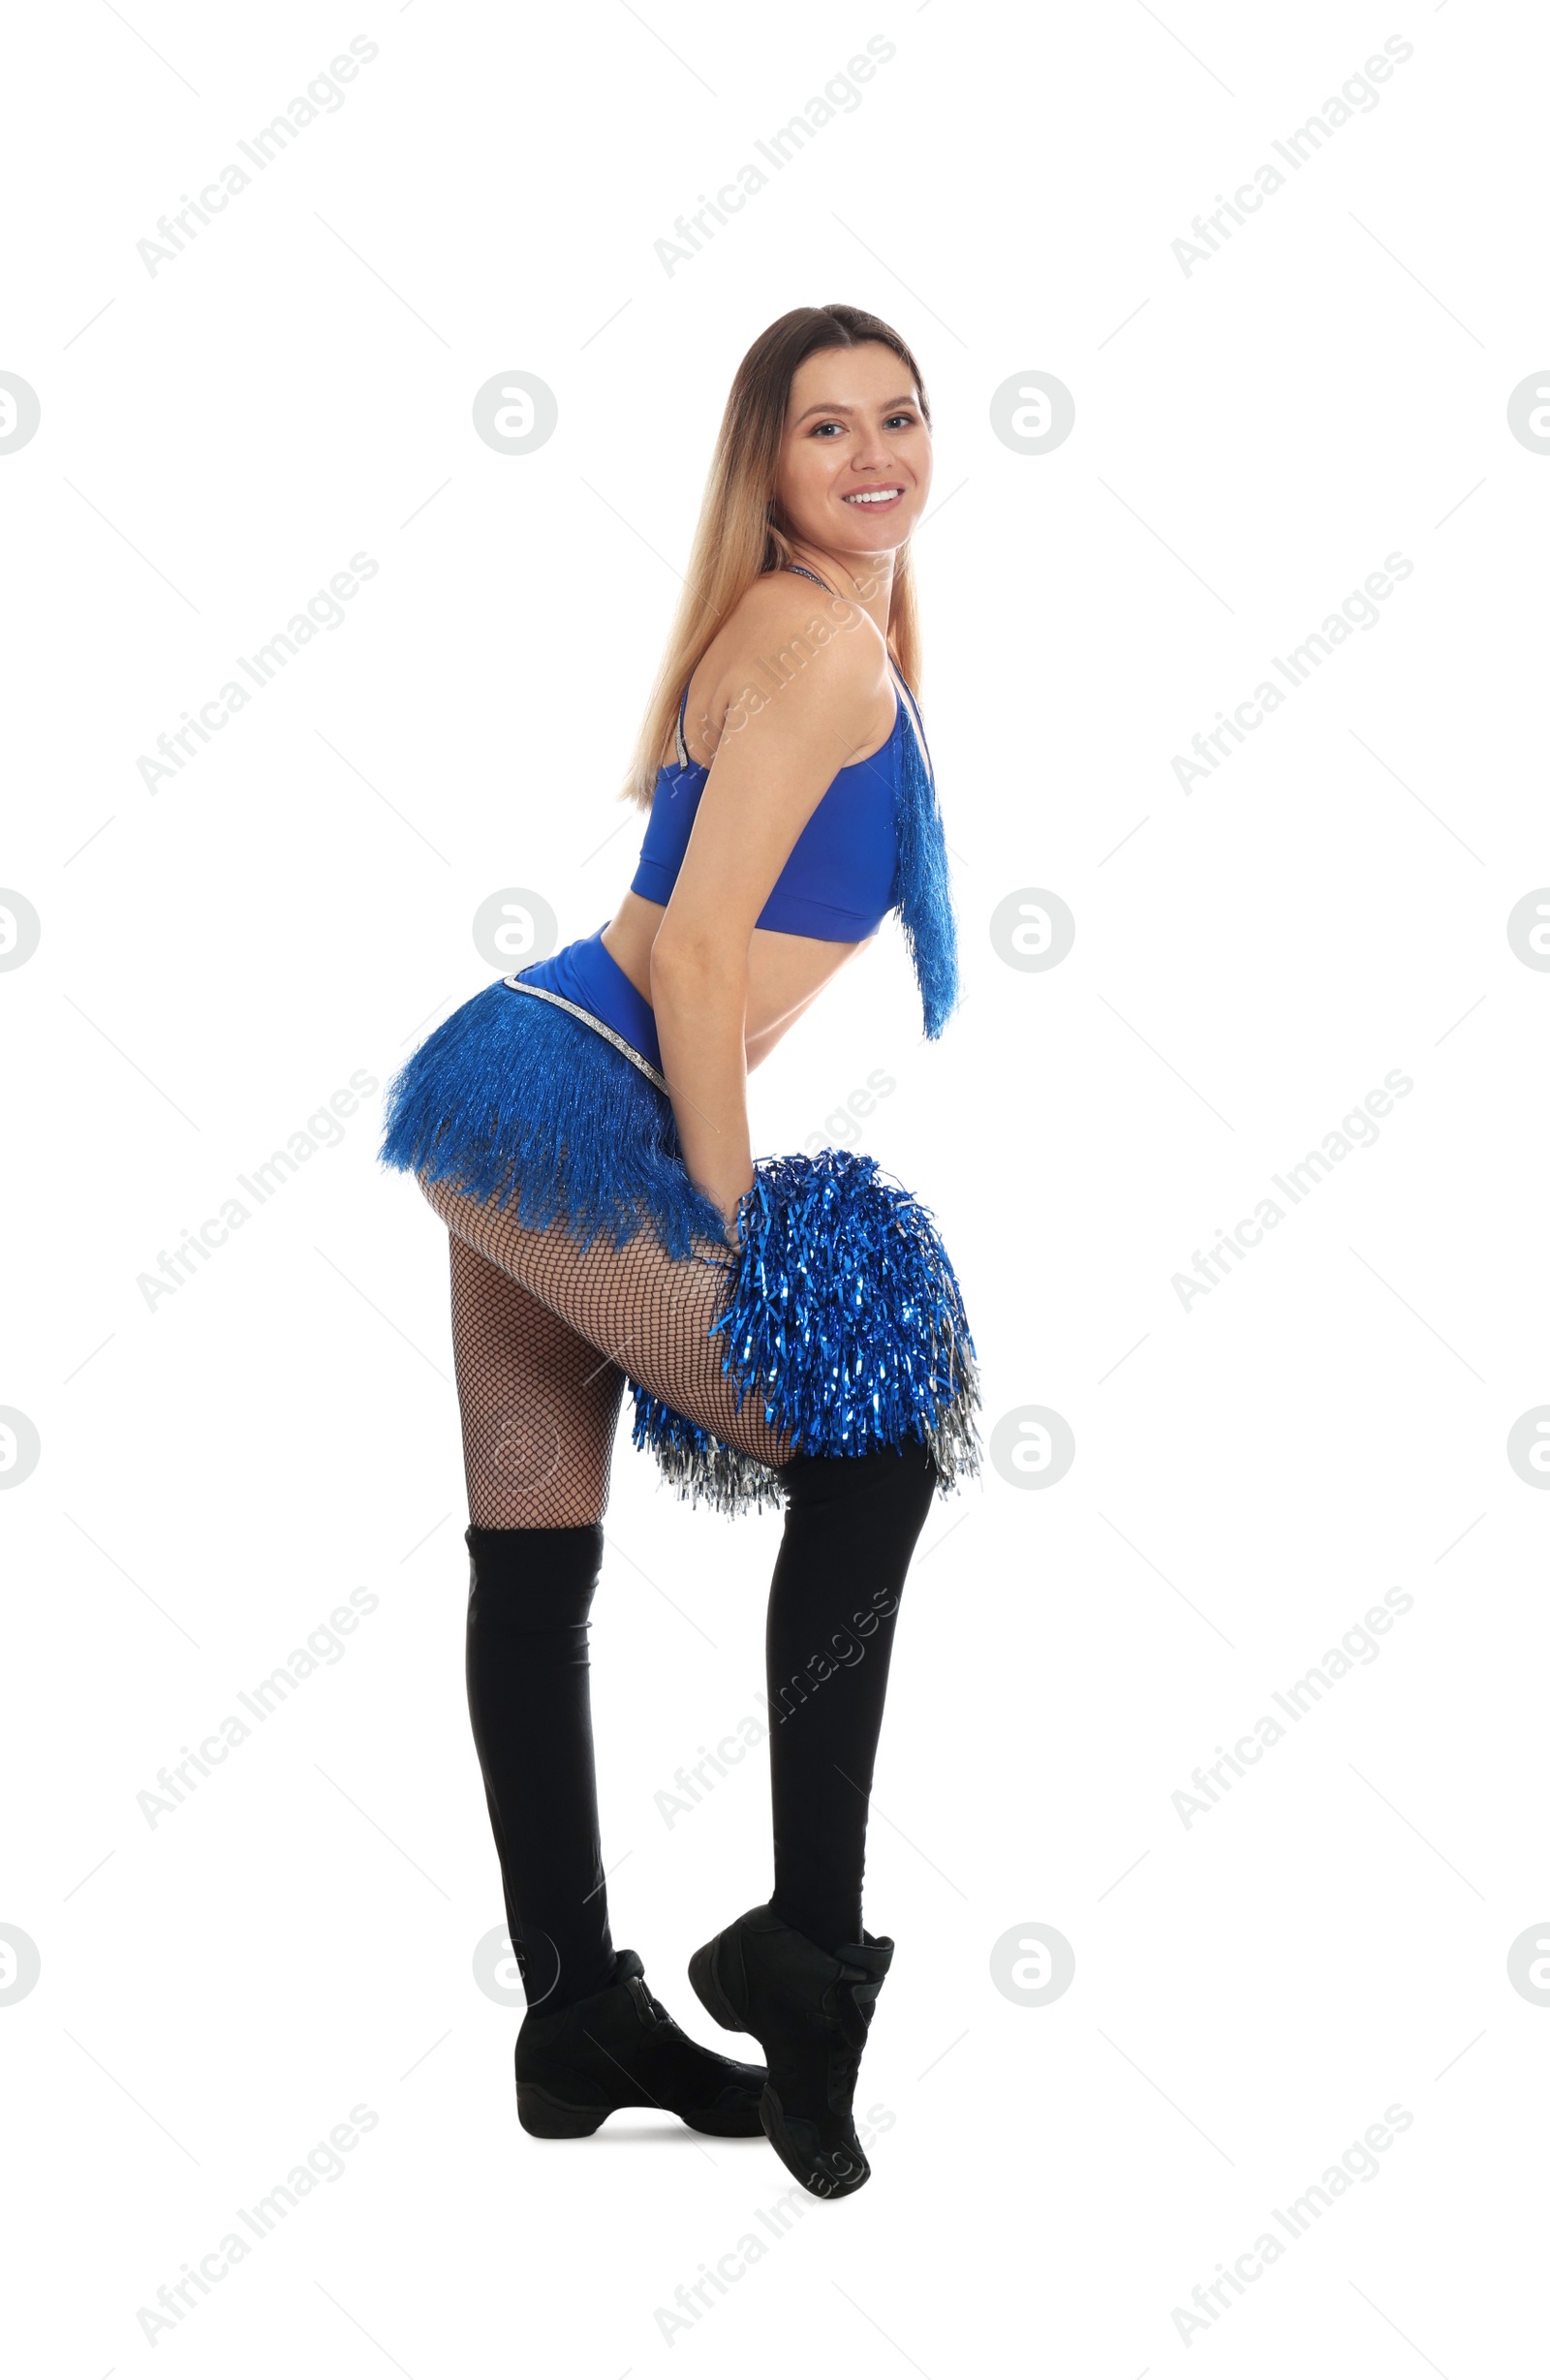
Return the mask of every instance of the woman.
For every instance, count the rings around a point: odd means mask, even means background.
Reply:
[[[862,1929],[860,1897],[867,1810],[899,1593],[933,1495],[978,1468],[975,1352],[952,1269],[927,1213],[854,1152],[753,1161],[745,1078],[897,907],[934,1039],[957,1000],[956,951],[943,832],[913,696],[918,644],[907,542],[929,495],[932,460],[926,393],[905,342],[873,315],[833,305],[793,310],[762,333],[739,367],[726,410],[683,597],[624,795],[651,813],[633,886],[600,931],[480,993],[438,1028],[388,1087],[384,1161],[413,1170],[450,1232],[454,1351],[470,1507],[469,1701],[528,2009],[514,2054],[520,2121],[541,2138],[589,2134],[619,2106],[659,2105],[705,2133],[765,2133],[791,2172],[819,2197],[846,2195],[869,2177],[851,2113],[860,2051],[894,1944]],[[775,1890],[694,1955],[690,1980],[717,2022],[759,2038],[768,2068],[737,2063],[688,2041],[646,1987],[639,1957],[611,1943],[603,1877],[588,1697],[587,1621],[602,1556],[613,1437],[625,1385],[635,1399],[635,1436],[683,1495],[725,1511],[785,1507],[767,1617]]]

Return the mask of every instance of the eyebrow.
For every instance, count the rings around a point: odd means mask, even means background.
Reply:
[[[822,413],[852,414],[859,409],[844,403],[810,405],[791,426],[796,426],[812,415]],[[883,411],[891,410],[902,404],[916,405],[913,391],[884,402]]]

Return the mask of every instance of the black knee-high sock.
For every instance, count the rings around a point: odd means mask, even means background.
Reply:
[[[602,1560],[604,1531],[598,1523],[568,1528],[467,1529],[471,1566],[466,1647],[466,1676],[470,1713],[501,1870],[508,1920],[528,2004],[551,2013],[612,1983],[614,1961],[603,1877],[589,1694],[588,1618]]]
[[[928,1449],[912,1440],[902,1452],[887,1447],[862,1457],[797,1457],[780,1472],[787,1501],[783,1537],[772,1579],[766,1631],[776,1912],[827,1951],[861,1939],[861,1890],[868,1808],[900,1592],[938,1481]]]

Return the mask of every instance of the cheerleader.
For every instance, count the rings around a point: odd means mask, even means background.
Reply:
[[[721,426],[682,599],[623,794],[647,815],[638,866],[611,917],[593,934],[477,993],[432,1033],[388,1087],[383,1161],[413,1172],[450,1235],[453,1349],[470,1507],[467,1693],[527,2008],[514,2053],[519,2120],[539,2138],[589,2135],[620,2106],[658,2106],[705,2133],[764,2133],[792,2175],[818,2197],[848,2195],[869,2178],[852,2109],[860,2055],[895,1945],[862,1927],[861,1890],[868,1804],[901,1591],[931,1500],[979,1469],[976,1355],[955,1275],[928,1210],[855,1151],[753,1158],[746,1076],[896,913],[918,981],[924,1037],[937,1039],[957,1002],[956,943],[943,827],[917,703],[918,637],[909,541],[929,497],[933,459],[927,395],[911,349],[878,317],[836,304],[791,311],[761,333],[737,369]],[[785,1513],[766,1624],[774,1890],[694,1954],[689,1979],[709,2015],[759,2042],[764,2064],[739,2063],[688,2040],[647,1986],[640,1957],[611,1941],[593,1766],[587,1649],[618,1414],[629,1390],[635,1443],[689,1503]]]

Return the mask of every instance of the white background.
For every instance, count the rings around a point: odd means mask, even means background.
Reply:
[[[0,876],[42,918],[38,954],[1,978],[10,1258],[0,1395],[40,1432],[38,1468],[5,1497],[4,1919],[39,1946],[38,1985],[3,2008],[16,2367],[85,2380],[157,2362],[191,2374],[729,2371],[1040,2369],[1123,2380],[1194,2359],[1224,2373],[1501,2374],[1541,2324],[1546,2011],[1508,1981],[1508,1946],[1544,1927],[1545,1498],[1509,1468],[1507,1430],[1544,1401],[1543,1069],[1549,978],[1508,948],[1507,912],[1550,878],[1540,726],[1546,463],[1508,432],[1509,391],[1543,368],[1545,26],[1529,7],[927,9],[823,12],[379,5],[221,12],[142,0],[31,12],[8,31],[4,368],[38,390],[39,434],[3,457],[6,826]],[[866,2192],[803,2217],[675,2334],[657,2319],[788,2187],[771,2150],[625,2116],[582,2145],[528,2142],[511,2101],[515,2011],[479,1990],[472,1956],[502,1908],[463,1692],[464,1505],[442,1234],[410,1181],[374,1165],[375,1102],[154,1311],[136,1283],[359,1068],[381,1083],[433,1020],[489,979],[470,920],[502,886],[541,890],[567,939],[600,925],[629,877],[640,822],[613,798],[666,632],[728,378],[752,338],[790,305],[839,299],[881,311],[919,354],[936,417],[936,496],[918,539],[928,726],[954,855],[967,1000],[929,1049],[895,925],[754,1080],[755,1147],[796,1148],[878,1067],[894,1078],[865,1145],[934,1208],[960,1271],[984,1370],[985,1422],[1038,1405],[1075,1433],[1067,1477],[1034,1493],[994,1470],[934,1510],[906,1599],[876,1791],[866,1918],[899,1942],[859,2093],[886,2116]],[[779,1524],[692,1514],[621,1441],[592,1657],[614,1933],[701,2037],[683,1960],[769,1885],[762,1752],[669,1828],[654,1797],[758,1704],[764,1590]],[[380,564],[344,617],[154,795],[136,764],[360,551]],[[154,1828],[136,1801],[356,1587],[380,1598],[344,1652]],[[667,274],[653,246],[881,31],[897,55],[701,253]],[[282,158],[154,276],[137,246],[360,33],[380,53]],[[1397,550],[1412,573],[1271,720],[1187,795],[1170,763]],[[360,2103],[379,2118],[327,2182],[150,2347],[136,2316]],[[1227,1280],[1185,1310],[1171,1282],[1395,1068],[1414,1089]],[[1413,1606],[1285,1741],[1187,1828],[1171,1799],[1395,1587]],[[1171,247],[1397,33],[1414,53],[1216,256],[1185,274]],[[1395,2105],[1413,2121],[1298,2241],[1187,2342],[1172,2317]],[[555,390],[560,426],[537,452],[501,456],[473,434],[474,391],[517,369]],[[1077,924],[1060,967],[1023,973],[992,949],[991,912],[1022,888],[1058,891]],[[1014,452],[990,428],[992,392],[1035,369],[1072,390],[1076,428],[1049,454]],[[1073,1945],[1075,1980],[1041,2007],[996,1988],[992,1948],[1038,1923]]]

